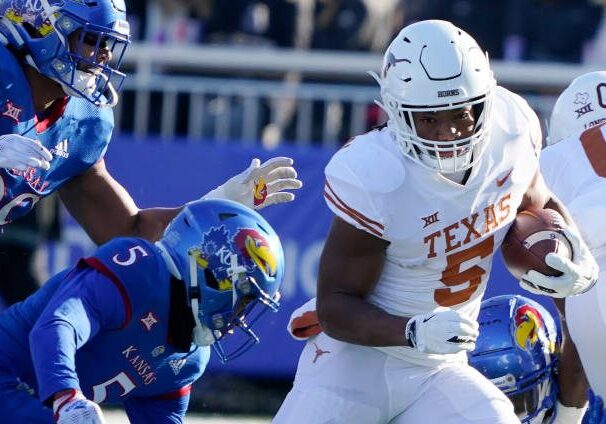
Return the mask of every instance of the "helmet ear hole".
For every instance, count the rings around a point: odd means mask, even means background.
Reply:
[[[23,27],[27,32],[30,37],[35,38],[42,38],[42,35],[36,30],[34,26],[27,22],[22,23]]]
[[[204,268],[204,275],[206,283],[206,285],[210,288],[217,290],[219,290],[219,285],[217,280],[214,275],[210,270],[210,269],[206,268],[205,270]]]

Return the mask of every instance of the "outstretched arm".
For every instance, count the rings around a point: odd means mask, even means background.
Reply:
[[[70,180],[65,186],[60,189],[60,196],[67,209],[80,224],[95,243],[102,244],[117,236],[133,236],[140,237],[153,241],[159,239],[166,226],[179,212],[181,208],[166,208],[140,209],[136,206],[131,196],[107,171],[104,161],[101,160],[84,173]]]
[[[102,159],[86,172],[74,178],[61,188],[60,195],[66,207],[95,243],[102,244],[117,236],[133,236],[155,241],[160,238],[169,222],[179,213],[182,207],[170,208],[161,208],[139,209],[130,195],[107,171],[104,161]],[[245,171],[233,177],[223,184],[210,192],[204,198],[233,200],[255,209],[261,209],[270,205],[289,202],[295,198],[294,194],[284,190],[295,190],[302,186],[292,165],[292,159],[277,157],[262,163],[256,158]]]

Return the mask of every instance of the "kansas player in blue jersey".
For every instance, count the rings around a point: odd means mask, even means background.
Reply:
[[[236,357],[259,341],[251,328],[258,315],[266,310],[276,311],[284,269],[283,251],[278,237],[269,224],[256,212],[237,203],[223,200],[200,200],[187,205],[168,226],[161,240],[153,244],[141,238],[117,238],[100,247],[93,256],[82,260],[77,266],[50,279],[41,289],[24,301],[14,305],[0,315],[0,422],[33,424],[54,422],[76,424],[104,422],[98,403],[123,403],[131,423],[181,423],[187,409],[191,384],[202,375],[209,358],[211,345],[223,361]],[[232,333],[240,333],[240,337],[223,338]],[[229,339],[240,342],[230,346]]]
[[[103,243],[116,236],[137,235],[154,241],[180,209],[159,208],[140,210],[126,191],[107,171],[103,158],[114,126],[111,108],[118,102],[120,88],[125,76],[119,69],[125,51],[129,43],[129,26],[126,20],[124,0],[0,0],[0,174],[0,227],[29,211],[39,199],[57,190],[67,208],[95,242]],[[225,197],[256,208],[292,200],[294,194],[282,191],[300,187],[290,158],[275,158],[262,164],[255,158],[247,170],[213,193],[212,197]]]

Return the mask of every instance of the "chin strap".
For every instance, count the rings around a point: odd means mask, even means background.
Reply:
[[[208,346],[214,343],[216,339],[210,329],[201,323],[198,313],[199,311],[199,300],[197,296],[190,296],[190,302],[195,323],[196,324],[192,332],[192,339],[195,344],[201,346]],[[157,241],[155,244],[159,250],[164,261],[168,269],[172,276],[180,280],[184,280],[178,270],[174,261],[161,241]],[[190,276],[192,282],[190,286],[190,293],[193,287],[196,292],[197,284],[197,270],[194,256],[190,256],[189,264],[190,268]]]
[[[102,103],[98,106],[105,108],[112,108],[116,106],[119,100],[119,96],[113,85],[109,80],[108,76],[102,73],[98,75],[106,81],[105,87],[108,92],[107,103]]]
[[[198,284],[197,277],[197,265],[195,257],[189,253],[188,257],[189,261],[190,285],[189,289],[190,293],[190,301],[193,314],[196,325],[193,330],[193,339],[195,344],[202,346],[207,346],[215,342],[212,332],[209,328],[202,324],[199,318],[199,298],[201,295]]]
[[[74,71],[74,87],[68,85],[60,79],[55,80],[60,83],[64,91],[67,95],[82,98],[86,98],[90,100],[90,96],[94,94],[99,84],[95,84],[98,77],[105,81],[105,88],[108,92],[107,103],[95,102],[98,107],[109,108],[116,106],[119,100],[119,96],[113,85],[109,80],[108,76],[102,73],[98,74],[94,74],[79,70]]]
[[[221,333],[217,330],[213,331],[201,322],[199,316],[199,302],[203,293],[199,289],[197,275],[197,267],[196,258],[191,254],[189,254],[189,265],[190,279],[189,296],[194,319],[196,324],[192,333],[194,343],[200,346],[208,346],[213,344],[217,339],[221,337]]]
[[[211,330],[200,322],[198,316],[198,301],[193,299],[192,304],[192,310],[194,315],[194,319],[196,324],[192,332],[192,339],[195,344],[199,346],[209,346],[213,344],[216,340],[216,339]]]

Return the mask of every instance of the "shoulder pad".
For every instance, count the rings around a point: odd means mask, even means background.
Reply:
[[[336,178],[358,186],[366,191],[374,193],[389,193],[401,186],[405,177],[405,171],[403,163],[403,156],[395,142],[390,136],[387,130],[378,130],[356,137],[337,152],[326,166],[325,173],[328,179]]]
[[[542,147],[542,132],[540,122],[538,116],[525,99],[518,95],[498,85],[495,90],[495,102],[492,116],[494,122],[500,122],[503,131],[510,134],[520,134],[529,130],[534,152],[538,155]]]

